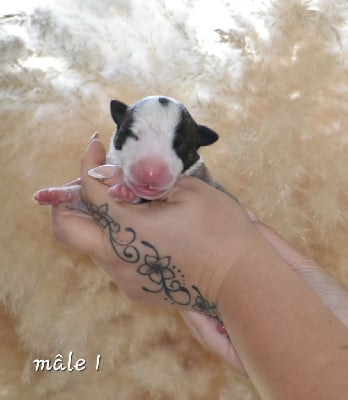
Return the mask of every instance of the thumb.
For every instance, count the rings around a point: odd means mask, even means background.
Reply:
[[[106,154],[105,149],[101,141],[97,139],[92,139],[88,145],[81,162],[81,170],[80,174],[82,182],[81,195],[84,202],[92,207],[96,206],[97,208],[108,203],[112,204],[116,207],[122,207],[123,215],[131,216],[133,211],[129,208],[127,212],[127,203],[112,201],[111,197],[108,194],[109,187],[119,183],[123,182],[123,175],[121,169],[115,166],[105,164],[105,158]]]
[[[88,144],[86,149],[83,155],[81,163],[81,178],[85,177],[86,178],[88,174],[88,170],[89,170],[102,165],[105,164],[106,153],[105,148],[103,144],[100,140],[96,138],[92,138]]]
[[[88,171],[92,170],[104,164],[105,164],[106,152],[104,147],[102,143],[99,139],[92,139],[89,143],[82,158],[81,165],[80,174],[82,182],[82,186],[81,193],[83,200],[88,204],[92,203],[97,204],[103,204],[107,198],[107,194],[108,186],[103,185],[100,181],[88,175]]]
[[[88,214],[77,210],[73,210],[62,205],[55,207],[51,207],[51,230],[54,237],[62,243],[78,251],[99,259],[104,248],[102,232],[97,222]],[[96,134],[94,134],[88,145],[83,157],[81,167],[81,180],[77,183],[81,183],[86,179],[88,168],[92,168],[104,164],[106,153],[102,142],[98,139]],[[82,189],[81,194],[83,198]],[[90,178],[92,182],[94,180]]]

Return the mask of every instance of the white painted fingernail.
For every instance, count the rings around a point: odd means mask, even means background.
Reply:
[[[110,178],[116,177],[119,171],[119,167],[112,165],[107,164],[89,170],[88,173],[89,176],[95,179],[102,180]]]
[[[93,140],[97,138],[98,138],[99,134],[99,132],[94,132],[90,138],[88,143],[89,143]]]
[[[106,179],[106,177],[101,174],[97,173],[96,170],[97,169],[92,169],[88,171],[88,175],[93,178],[96,179]]]

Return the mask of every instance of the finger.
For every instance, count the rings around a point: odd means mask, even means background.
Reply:
[[[81,170],[82,188],[81,192],[83,200],[88,204],[90,203],[97,204],[104,204],[108,199],[106,192],[107,192],[108,187],[104,185],[100,182],[98,180],[94,179],[88,175],[88,171],[105,164],[105,160],[106,154],[105,149],[101,141],[97,139],[92,139],[89,143],[85,152],[82,158],[81,165]]]
[[[191,330],[195,335],[201,339],[203,338],[202,336],[203,332],[207,333],[211,333],[212,337],[216,337],[221,334],[224,337],[228,336],[227,332],[221,333],[220,328],[221,322],[217,319],[194,311],[186,310],[179,310],[182,316]]]
[[[82,173],[81,176],[82,178],[87,175],[88,170],[96,167],[105,164],[106,152],[103,143],[98,139],[92,139],[88,144],[86,149],[82,158],[81,168],[81,172],[84,171],[84,176]]]
[[[204,181],[196,177],[192,176],[181,176],[177,181],[175,187],[179,190],[183,190],[181,189],[194,191],[205,190],[215,190],[213,187]]]
[[[201,193],[199,194],[207,193],[211,191],[216,191],[216,189],[202,180],[196,177],[190,176],[181,176],[177,181],[174,187],[168,195],[167,200],[172,202],[179,201],[185,200],[186,202],[188,193],[192,193],[194,194]],[[217,192],[220,193],[222,192]]]
[[[185,310],[180,310],[180,312],[187,325],[188,325],[191,330],[193,334],[195,334],[197,338],[198,339],[202,340],[201,335],[201,333],[202,327],[212,323],[213,319],[203,314],[198,313],[193,311]]]
[[[209,351],[211,351],[221,356],[234,366],[241,374],[247,376],[247,373],[233,345],[227,336],[219,334],[216,327],[217,323],[216,319],[193,311],[185,310],[179,310],[182,316],[190,329],[192,333],[201,344],[205,348]]]
[[[105,165],[105,149],[102,143],[98,140],[92,140],[89,144],[84,154],[81,164],[82,190],[81,189],[82,198],[86,204],[93,204],[99,206],[104,204],[113,202],[116,205],[123,208],[122,215],[126,217],[133,217],[130,219],[134,220],[134,215],[131,213],[135,210],[127,207],[127,203],[119,202],[114,201],[108,194],[109,186],[104,184],[97,179],[94,178],[89,175],[89,171]],[[111,178],[111,180],[114,184],[118,182],[122,182],[122,173],[118,173],[118,175]],[[143,207],[148,203],[144,203],[144,205],[139,205],[139,209]]]
[[[62,206],[61,206],[51,208],[51,230],[54,237],[62,243],[80,252],[96,258],[102,258],[104,248],[102,231],[100,229],[99,225],[94,221],[92,217],[85,213],[76,210],[72,210]]]

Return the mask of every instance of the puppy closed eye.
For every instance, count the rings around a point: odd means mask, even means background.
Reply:
[[[188,145],[183,139],[180,135],[176,135],[175,140],[174,138],[173,146],[175,150],[176,150],[178,154],[184,154],[186,153],[188,149]]]
[[[138,142],[139,138],[132,130],[128,129],[120,129],[122,130],[118,131],[114,138],[114,146],[116,150],[122,150],[122,148],[126,141],[130,138]]]

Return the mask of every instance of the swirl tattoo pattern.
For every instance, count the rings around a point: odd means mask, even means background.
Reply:
[[[138,241],[135,230],[129,227],[124,228],[108,214],[108,203],[98,206],[93,204],[88,207],[90,213],[106,232],[110,243],[115,254],[122,260],[131,264],[137,264],[137,273],[147,278],[148,284],[141,288],[148,293],[163,293],[165,301],[169,301],[172,305],[183,306],[187,306],[198,312],[214,317],[218,317],[218,312],[216,304],[208,301],[196,286],[187,287],[185,283],[185,277],[181,270],[173,265],[171,256],[161,256],[158,250],[150,243],[144,240]]]
[[[135,231],[131,228],[126,228],[122,231],[120,224],[113,220],[108,214],[108,204],[104,204],[99,206],[92,204],[89,208],[89,212],[100,225],[107,231],[110,243],[113,249],[117,256],[123,260],[129,263],[136,263],[140,260],[140,255],[138,250],[133,244],[136,238]],[[124,239],[121,238],[121,233],[127,237]]]

